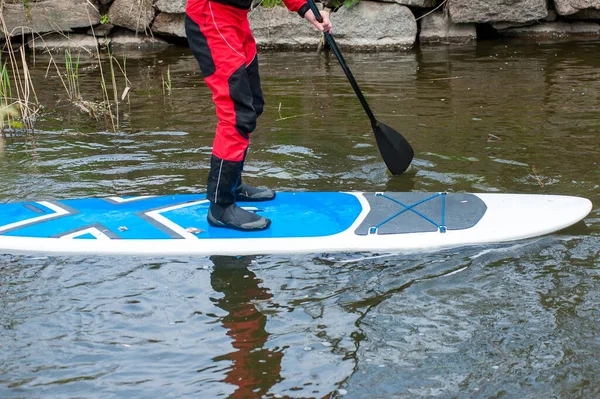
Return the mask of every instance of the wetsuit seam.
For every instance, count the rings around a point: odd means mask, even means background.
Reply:
[[[219,204],[218,203],[218,195],[220,183],[222,171],[223,161],[222,159],[220,163],[219,171],[215,193],[215,203]]]
[[[253,56],[253,58],[249,61],[251,62],[247,62],[245,67],[247,68],[256,58],[257,57],[257,53],[256,52]]]
[[[246,58],[246,57],[238,52],[233,47],[227,40],[223,34],[221,32],[215,20],[214,15],[212,8],[212,6],[209,1],[208,3],[213,23],[215,27],[215,28],[221,37],[222,39],[233,51],[244,59],[245,62]]]

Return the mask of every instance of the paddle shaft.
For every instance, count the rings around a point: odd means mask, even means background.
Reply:
[[[332,35],[327,32],[323,32],[328,43],[335,55],[366,113],[370,121],[379,151],[390,172],[394,175],[398,175],[403,173],[407,170],[411,163],[414,155],[414,151],[408,142],[400,133],[386,125],[377,121],[355,79],[347,65]],[[315,17],[320,22],[324,21],[313,0],[306,0]]]
[[[347,65],[332,35],[328,32],[324,32],[324,35],[331,49],[334,53],[357,96],[367,115],[373,127],[378,126],[378,122],[375,117],[355,79],[351,71]],[[310,8],[318,21],[320,22],[324,21],[321,15],[313,0],[307,0]]]

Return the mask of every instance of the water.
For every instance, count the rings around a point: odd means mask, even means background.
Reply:
[[[0,398],[85,397],[381,398],[448,397],[468,398],[537,397],[588,398],[600,396],[600,338],[600,213],[596,207],[583,223],[561,233],[508,245],[460,249],[430,254],[326,254],[243,257],[52,257],[0,255]],[[334,58],[310,53],[262,53],[260,57],[267,108],[253,137],[246,173],[250,182],[283,190],[355,190],[507,192],[580,195],[597,203],[600,196],[598,153],[600,146],[600,42],[528,43],[480,43],[476,46],[423,48],[410,53],[345,54],[378,119],[402,132],[417,151],[412,169],[402,177],[389,177],[379,156],[367,119]],[[18,132],[0,139],[0,202],[92,196],[188,193],[203,190],[215,122],[210,99],[193,58],[182,48],[127,56],[127,73],[133,88],[129,104],[121,104],[118,134],[110,131],[106,120],[96,121],[76,112],[65,100],[55,74],[44,80],[47,59],[38,56],[32,71],[40,101],[48,107],[35,135]],[[98,69],[86,61],[80,89],[85,100],[99,99]],[[163,95],[161,78],[171,69],[173,93]]]

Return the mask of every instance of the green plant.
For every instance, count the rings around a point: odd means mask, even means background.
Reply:
[[[26,17],[27,21],[31,21],[31,7],[30,0],[22,0],[22,3],[26,13]]]
[[[68,95],[71,100],[78,100],[81,96],[80,97],[79,80],[79,72],[80,56],[78,53],[76,59],[74,60],[72,55],[70,49],[65,50],[65,66],[66,70],[67,92]]]
[[[262,7],[271,8],[276,6],[283,5],[283,4],[282,0],[264,0],[260,3]]]
[[[6,63],[5,62],[0,70],[0,131],[2,131],[6,125],[11,126],[11,120],[16,116],[16,112],[12,104],[12,95],[10,77]]]
[[[8,106],[0,105],[0,132],[4,132],[4,126],[13,127],[23,127],[22,123],[15,121],[18,116],[18,112],[14,106]]]
[[[4,109],[3,115],[8,115],[6,109],[11,108],[17,109],[22,122],[17,125],[32,130],[37,119],[40,108],[28,65],[24,47],[20,47],[17,51],[12,45],[11,41],[7,40],[2,54],[6,54],[8,58],[7,62],[3,64],[2,71],[2,94],[1,98],[5,99],[2,105]],[[2,14],[0,12],[0,30],[6,38],[11,36]],[[17,126],[13,121],[9,125]]]
[[[0,103],[7,108],[12,97],[12,93],[11,86],[10,77],[6,63],[5,62],[0,70]]]
[[[331,0],[329,4],[328,5],[329,7],[335,10],[343,6],[347,7],[348,8],[352,7],[356,5],[361,1],[359,0]]]
[[[100,24],[108,24],[110,23],[110,19],[108,15],[109,14],[105,14],[101,16],[100,20]]]
[[[163,88],[163,95],[171,95],[172,87],[171,75],[170,70],[170,66],[169,64],[167,71],[167,76],[166,81],[164,76],[164,74],[162,78]]]
[[[130,101],[129,94],[129,93],[131,89],[131,83],[128,78],[127,75],[127,67],[126,69],[127,64],[127,60],[125,54],[123,57],[123,64],[121,68],[121,71],[125,80],[126,87],[125,88],[122,93],[121,98],[122,102],[126,97],[129,104]]]
[[[115,109],[115,113],[110,112],[111,120],[113,127],[113,131],[117,131],[119,124],[119,105],[118,90],[116,81],[115,68],[115,63],[119,66],[118,62],[108,46],[108,51],[110,72],[111,84],[113,92],[113,98]],[[107,105],[110,111],[111,105],[106,88],[106,84],[107,83],[103,82],[104,89],[106,92]]]

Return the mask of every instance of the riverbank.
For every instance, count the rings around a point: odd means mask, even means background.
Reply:
[[[407,50],[424,43],[462,44],[470,43],[492,36],[522,37],[540,39],[557,39],[587,37],[600,38],[600,0],[556,0],[552,2],[545,0],[519,0],[510,5],[503,4],[491,5],[485,0],[391,0],[377,1],[363,0],[353,6],[326,4],[331,7],[336,39],[340,47],[359,51],[386,50]],[[8,37],[32,50],[51,51],[62,51],[66,48],[92,50],[97,47],[130,48],[159,47],[185,42],[184,17],[186,0],[50,0],[40,1],[8,0],[0,4],[5,25],[0,37],[4,39]],[[249,18],[258,44],[261,48],[294,50],[299,49],[316,48],[320,41],[320,34],[295,14],[281,6],[267,7],[260,6],[251,10]]]

